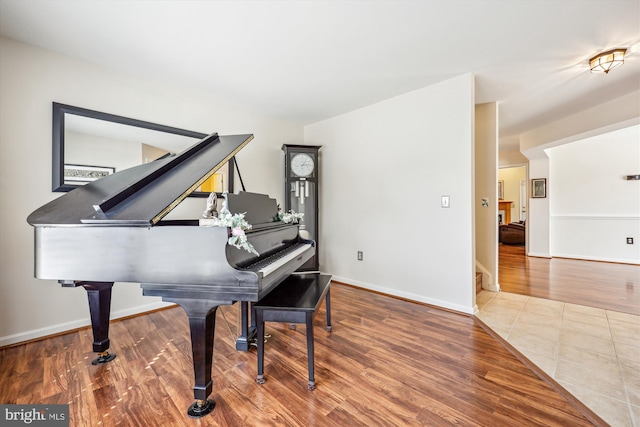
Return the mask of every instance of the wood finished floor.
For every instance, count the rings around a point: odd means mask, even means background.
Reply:
[[[99,367],[91,365],[91,333],[88,329],[0,350],[0,403],[70,403],[71,426],[365,426],[583,426],[592,425],[582,414],[513,356],[470,317],[400,300],[335,283],[332,287],[332,310],[333,332],[324,331],[324,304],[315,320],[316,391],[307,392],[307,376],[305,330],[302,324],[293,332],[287,324],[267,323],[267,330],[272,336],[265,349],[265,371],[267,382],[262,386],[255,384],[256,352],[237,352],[229,330],[219,310],[216,327],[212,398],[218,402],[214,412],[198,420],[186,417],[186,409],[192,402],[193,378],[187,317],[180,308],[173,308],[111,323],[112,349],[118,356],[113,362]],[[237,321],[236,307],[221,307],[233,330]]]
[[[640,266],[635,265],[557,258],[545,258],[529,257],[525,255],[525,247],[500,244],[499,249],[499,282],[502,291],[535,297],[622,312],[640,316]]]

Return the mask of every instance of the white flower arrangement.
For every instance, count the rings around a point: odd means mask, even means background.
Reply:
[[[219,214],[216,209],[216,196],[213,192],[207,201],[207,208],[203,214],[204,220],[208,226],[227,227],[229,230],[228,244],[233,246],[239,249],[243,249],[258,256],[259,254],[248,240],[244,231],[251,229],[252,225],[247,222],[244,218],[246,213],[235,214],[231,214],[224,202]],[[285,224],[292,223],[297,223],[303,219],[304,213],[297,213],[291,210],[285,214],[278,206],[278,213],[275,219],[284,222]]]
[[[230,230],[230,234],[228,239],[228,243],[236,248],[245,250],[256,255],[260,255],[246,238],[245,230],[250,230],[253,226],[244,219],[245,213],[237,214],[231,214],[228,210],[223,209],[218,216],[219,217],[212,218],[211,225],[222,227],[228,227]]]
[[[304,213],[297,213],[292,210],[288,211],[290,212],[285,213],[281,210],[278,210],[278,220],[288,224],[289,223],[297,223],[301,220],[303,219]]]

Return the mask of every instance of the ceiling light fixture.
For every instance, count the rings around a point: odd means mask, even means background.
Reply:
[[[589,64],[591,72],[601,72],[608,73],[612,69],[624,63],[624,56],[627,49],[619,48],[604,52],[599,54],[589,60]]]

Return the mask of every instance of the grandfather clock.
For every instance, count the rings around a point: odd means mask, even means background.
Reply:
[[[319,271],[318,230],[318,214],[319,150],[322,146],[291,145],[286,144],[281,147],[285,154],[285,212],[292,210],[297,213],[304,213],[303,219],[300,223],[300,233],[302,237],[316,241],[316,254],[296,271]]]

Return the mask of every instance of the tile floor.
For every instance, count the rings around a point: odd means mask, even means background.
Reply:
[[[477,296],[478,316],[481,320],[578,399],[586,405],[613,427],[640,427],[640,316],[504,292],[481,291]]]

